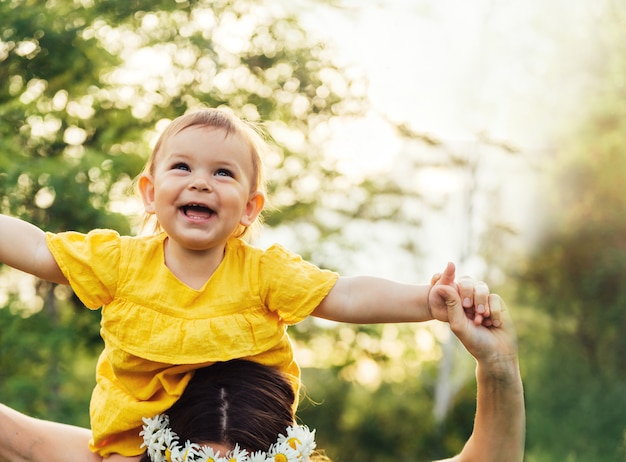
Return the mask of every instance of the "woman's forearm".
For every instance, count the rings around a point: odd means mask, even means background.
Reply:
[[[525,414],[523,388],[517,359],[513,358],[505,361],[501,360],[494,364],[478,364],[476,375],[478,385],[477,409],[474,430],[458,459],[460,461],[503,462],[514,462],[523,461],[525,437]]]
[[[88,447],[90,436],[90,431],[84,428],[36,419],[18,412],[0,403],[0,462],[101,462],[102,458],[91,452]]]

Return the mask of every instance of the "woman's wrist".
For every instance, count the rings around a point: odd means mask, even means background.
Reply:
[[[479,360],[477,363],[476,376],[479,383],[484,381],[501,383],[506,386],[513,386],[518,383],[521,389],[522,383],[518,359],[517,355],[510,355],[504,356],[500,355],[496,355],[490,358]]]

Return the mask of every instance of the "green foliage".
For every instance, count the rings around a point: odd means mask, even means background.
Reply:
[[[527,357],[525,376],[528,410],[528,461],[622,461],[626,458],[625,432],[626,399],[624,392],[626,385],[626,323],[626,287],[623,282],[626,271],[626,197],[622,180],[626,177],[626,130],[624,101],[623,71],[626,67],[623,50],[615,42],[614,54],[607,56],[606,74],[578,129],[562,147],[560,159],[550,179],[556,190],[545,196],[550,216],[548,231],[522,272],[520,291],[523,300],[537,311],[534,322],[521,338]],[[615,82],[615,69],[621,69],[620,78]],[[620,44],[624,44],[622,27]]]
[[[569,336],[555,336],[554,342],[559,344],[543,350],[544,360],[541,367],[528,368],[526,387],[528,414],[528,462],[536,462],[564,460],[579,461],[623,461],[625,456],[624,437],[625,426],[623,418],[626,408],[623,392],[626,382],[623,377],[610,380],[596,374],[602,364],[590,364]]]
[[[380,461],[405,460],[431,460],[447,457],[460,451],[471,432],[475,410],[476,389],[474,380],[464,382],[456,396],[453,408],[442,424],[435,423],[433,411],[435,389],[441,353],[439,347],[420,346],[415,337],[432,336],[431,326],[391,325],[340,325],[332,329],[317,326],[315,321],[308,320],[296,326],[299,356],[307,357],[309,353],[314,354],[319,367],[305,367],[302,372],[306,396],[301,401],[298,414],[303,422],[318,429],[317,441],[336,462],[351,460]],[[473,360],[463,351],[464,365],[471,371],[474,366]]]
[[[9,308],[0,309],[0,352],[0,379],[3,403],[11,405],[29,415],[88,426],[88,406],[91,390],[95,384],[94,344],[98,345],[98,313],[79,313],[70,306],[55,306],[56,310],[48,309],[33,313],[24,312],[12,313]],[[19,306],[16,301],[8,306]]]
[[[541,361],[531,364],[527,373],[527,391],[529,398],[529,447],[544,455],[575,454],[574,460],[624,460],[623,434],[626,429],[623,416],[626,412],[626,401],[623,392],[626,382],[626,318],[623,313],[626,302],[626,289],[622,283],[626,268],[626,207],[616,209],[600,195],[593,197],[589,206],[594,215],[608,215],[610,220],[592,218],[587,212],[567,220],[567,226],[557,228],[544,242],[530,261],[521,287],[527,301],[546,313],[538,319],[546,323],[545,334],[539,329],[526,339],[528,343],[539,342],[542,348],[534,347],[534,355],[540,355]],[[605,188],[618,164],[605,163],[609,175],[595,175],[589,170],[585,178],[594,177],[598,184],[598,190]],[[576,196],[568,199],[589,200],[595,189],[579,187]],[[623,189],[620,181],[611,185],[618,190]],[[626,168],[622,167],[621,174],[626,176]],[[547,340],[540,335],[549,336]]]
[[[460,451],[471,432],[475,407],[475,384],[465,386],[457,398],[457,404],[442,426],[436,425],[433,418],[434,390],[437,362],[433,361],[417,369],[408,368],[410,377],[400,381],[384,382],[376,389],[356,383],[335,379],[336,374],[341,376],[341,371],[336,368],[318,369],[305,369],[303,376],[309,400],[305,399],[300,407],[299,416],[307,424],[318,429],[317,441],[336,462],[357,460],[381,462],[390,462],[400,460],[432,460],[449,456]],[[394,369],[386,369],[388,373]]]

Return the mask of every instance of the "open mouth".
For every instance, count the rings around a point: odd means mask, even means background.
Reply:
[[[184,215],[189,218],[196,219],[205,219],[215,215],[215,211],[205,205],[192,203],[193,204],[188,204],[180,208]]]

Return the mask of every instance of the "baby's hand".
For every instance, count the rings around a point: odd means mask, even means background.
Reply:
[[[499,313],[492,313],[489,304],[489,288],[485,282],[481,281],[475,282],[470,276],[464,276],[460,278],[458,282],[454,282],[455,269],[453,263],[449,263],[443,273],[434,274],[431,280],[432,285],[440,284],[449,285],[455,287],[459,293],[466,316],[473,321],[475,325],[493,326],[498,327],[500,323]],[[447,311],[444,316],[441,300],[437,300],[435,296],[432,301],[429,296],[429,303],[433,317],[443,321],[447,321]]]
[[[482,324],[486,326],[492,325],[491,314],[489,304],[489,288],[485,282],[481,281],[475,282],[470,276],[462,276],[457,283],[458,292],[462,301],[462,305],[468,318],[472,319],[476,325]]]

